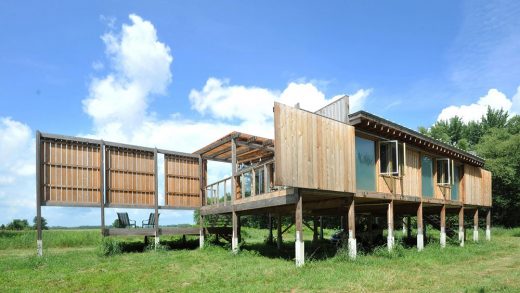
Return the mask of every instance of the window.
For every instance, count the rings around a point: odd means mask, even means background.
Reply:
[[[371,140],[366,139],[356,136],[355,139],[356,165],[356,186],[358,190],[375,191],[376,187],[375,181],[376,179],[375,174],[376,170],[375,163],[375,142]]]
[[[384,175],[395,176],[404,176],[404,166],[406,150],[406,143],[399,144],[397,140],[390,141],[380,141],[380,174]]]
[[[440,185],[452,185],[453,183],[452,178],[453,180],[453,161],[448,158],[443,158],[441,159],[437,159],[437,183]]]
[[[264,170],[262,169],[258,169],[256,170],[255,171],[255,194],[260,194],[264,193]]]
[[[421,160],[421,164],[422,186],[422,196],[427,197],[433,197],[433,165],[432,160],[431,158],[426,156],[422,156]]]
[[[251,172],[247,172],[247,173],[242,174],[241,179],[240,177],[241,181],[242,197],[247,197],[251,196],[252,174]]]

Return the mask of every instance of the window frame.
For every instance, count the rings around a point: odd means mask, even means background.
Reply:
[[[379,151],[378,149],[379,157],[379,175],[385,176],[398,177],[402,177],[405,175],[406,163],[406,143],[401,143],[397,140],[380,140],[379,143]],[[393,147],[387,149],[395,150],[395,168],[394,166],[394,162],[392,162],[393,154],[389,154],[391,159],[386,164],[387,167],[384,173],[382,169],[383,164],[382,163],[382,159],[381,150],[383,145],[389,145]],[[400,160],[401,156],[399,155],[402,149],[402,160]],[[391,166],[390,171],[388,171],[388,166]],[[387,154],[385,159],[388,159],[389,155]],[[394,167],[396,171],[393,171]]]
[[[437,185],[445,187],[451,187],[454,183],[454,175],[453,177],[454,170],[454,163],[452,159],[450,158],[437,158],[436,161],[436,181]],[[442,162],[446,162],[445,169],[446,167],[448,177],[447,180],[445,180],[441,182],[441,177],[439,165]]]

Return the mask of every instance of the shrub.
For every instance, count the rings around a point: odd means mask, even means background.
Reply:
[[[100,249],[99,254],[102,256],[111,256],[116,255],[121,253],[122,251],[121,243],[118,241],[112,238],[108,237],[104,237],[101,242],[100,245]]]

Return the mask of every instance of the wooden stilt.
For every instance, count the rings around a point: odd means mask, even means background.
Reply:
[[[393,250],[394,244],[394,218],[393,209],[394,203],[392,199],[388,204],[387,211],[388,232],[387,239],[387,246],[389,251]]]
[[[319,217],[320,231],[320,240],[324,240],[323,225],[323,217],[321,216]]]
[[[422,202],[420,202],[417,209],[417,247],[418,251],[422,251],[424,249],[424,245],[423,226],[423,206]]]
[[[491,239],[491,209],[488,209],[486,215],[486,240],[490,241]]]
[[[459,227],[458,232],[458,236],[461,248],[462,247],[464,246],[465,238],[464,216],[464,207],[461,207],[459,210],[458,219],[459,217],[458,225]]]
[[[473,235],[473,240],[474,242],[478,242],[479,240],[479,233],[478,228],[479,230],[478,215],[478,209],[475,209],[473,219],[474,224]]]
[[[357,245],[355,233],[356,233],[355,224],[356,223],[355,218],[355,201],[353,198],[348,207],[348,246],[349,256],[351,259],[355,259],[357,255]]]
[[[298,200],[296,205],[295,216],[295,226],[296,230],[295,241],[295,257],[296,267],[300,267],[304,265],[304,251],[303,228],[303,224],[302,226],[303,218],[303,202],[301,194],[298,191]]]
[[[446,209],[445,205],[442,205],[440,215],[440,244],[441,248],[444,248],[446,245],[446,229],[445,231],[446,223]]]
[[[282,235],[282,219],[281,214],[278,214],[277,217],[277,246],[278,250],[281,250],[283,242]]]

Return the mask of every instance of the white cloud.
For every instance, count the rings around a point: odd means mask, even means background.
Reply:
[[[438,121],[443,120],[447,120],[455,116],[461,117],[464,122],[475,121],[479,121],[482,116],[486,114],[488,107],[495,109],[502,109],[514,113],[520,113],[520,86],[511,100],[503,93],[496,89],[490,89],[486,95],[482,97],[475,103],[467,105],[454,106],[454,105],[444,108],[439,115],[437,119]]]
[[[109,127],[113,129],[117,128],[123,131],[131,129],[143,122],[141,119],[145,116],[149,100],[153,94],[164,94],[172,78],[170,68],[173,58],[170,53],[169,47],[159,41],[153,24],[132,13],[129,17],[132,23],[128,25],[123,23],[120,33],[109,32],[103,35],[102,39],[106,47],[106,53],[111,62],[113,72],[102,78],[96,78],[91,82],[87,99],[83,100],[84,109],[94,120],[96,127]]]

